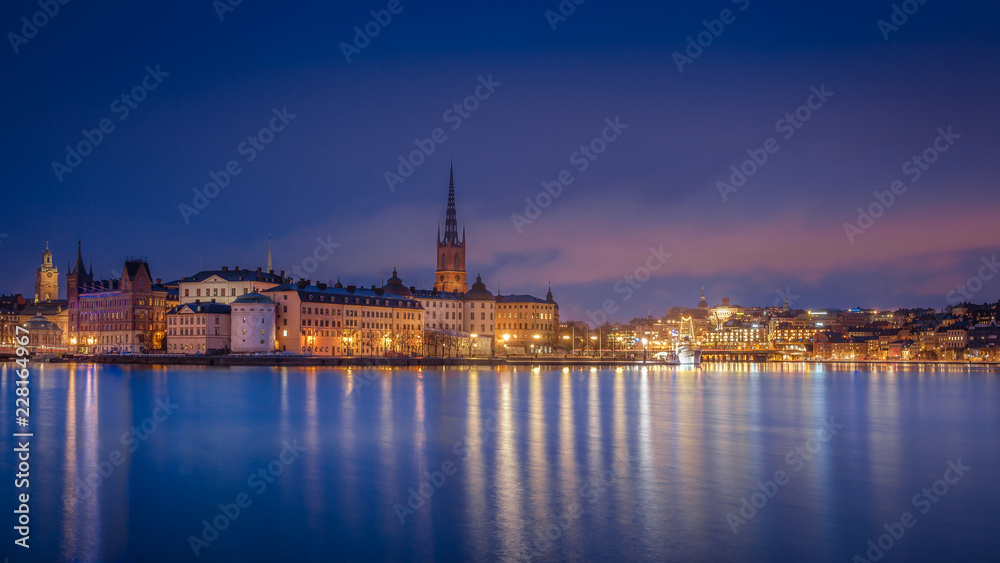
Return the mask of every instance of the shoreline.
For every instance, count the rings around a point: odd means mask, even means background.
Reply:
[[[690,367],[638,360],[590,358],[540,357],[452,358],[337,357],[279,356],[176,356],[145,355],[141,356],[95,356],[54,358],[50,363],[69,363],[123,365],[150,365],[213,366],[228,367],[235,366],[350,367],[439,367],[460,366],[490,367],[509,366],[514,367],[537,366],[572,367]],[[1000,367],[1000,362],[973,362],[966,360],[775,360],[764,362],[742,361],[702,362],[701,366],[723,364],[776,364],[869,365],[928,366],[958,366],[996,368]]]

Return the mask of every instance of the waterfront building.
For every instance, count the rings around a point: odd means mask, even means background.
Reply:
[[[27,321],[20,324],[23,328],[27,329],[29,338],[28,345],[29,350],[34,353],[44,353],[47,349],[51,352],[60,352],[64,351],[62,329],[55,323],[48,320],[44,317],[40,315],[36,315]]]
[[[477,355],[491,355],[494,335],[496,298],[478,275],[476,281],[468,292],[445,292],[434,290],[419,290],[412,288],[406,289],[398,279],[394,269],[393,276],[385,287],[385,291],[396,292],[401,286],[405,291],[405,295],[410,296],[419,301],[424,309],[424,331],[439,334],[443,339],[452,338],[471,339],[470,352]]]
[[[728,322],[721,328],[707,332],[703,338],[703,343],[707,348],[725,350],[746,350],[768,348],[768,331],[764,325],[757,323],[744,323],[738,320],[733,320]]]
[[[203,355],[210,353],[227,351],[230,347],[231,322],[230,317],[231,309],[229,305],[214,303],[188,303],[173,307],[166,315],[167,324],[166,347],[167,352],[172,354]]]
[[[550,287],[544,300],[530,295],[498,295],[496,299],[496,344],[498,352],[502,349],[510,353],[550,353],[558,346],[559,316],[559,308],[553,297]]]
[[[178,280],[178,293],[180,304],[203,302],[212,302],[224,304],[230,304],[238,297],[255,292],[260,292],[279,285],[285,282],[283,271],[276,275],[272,270],[266,271],[259,267],[255,270],[243,269],[238,266],[232,269],[224,266],[217,270],[206,270]]]
[[[277,304],[268,297],[256,292],[237,297],[232,303],[231,324],[231,346],[233,353],[244,353],[275,352],[275,338],[276,312]]]
[[[996,361],[1000,359],[1000,328],[995,317],[988,323],[977,324],[969,330],[969,356],[982,360]]]
[[[88,273],[83,264],[81,245],[78,245],[77,263],[67,277],[67,286],[69,343],[72,349],[81,353],[140,353],[163,348],[166,331],[166,313],[172,305],[168,290],[153,280],[147,263],[143,260],[125,260],[120,279],[110,280],[93,280],[92,269]]]
[[[16,326],[23,322],[19,314],[28,306],[29,301],[20,294],[14,294],[12,295],[0,295],[0,347],[13,347],[16,330]]]
[[[323,283],[312,284],[311,280],[302,280],[294,284],[288,283],[268,289],[263,292],[277,304],[276,317],[276,338],[278,350],[313,355],[336,356],[359,356],[411,355],[421,353],[424,321],[424,309],[416,299],[385,292],[382,288],[363,289],[353,285],[344,286],[339,282],[331,287]]]

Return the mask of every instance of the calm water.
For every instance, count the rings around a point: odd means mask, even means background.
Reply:
[[[1000,556],[1000,386],[995,372],[957,368],[914,369],[720,365],[685,372],[675,368],[607,370],[485,370],[481,369],[347,370],[292,368],[145,368],[35,365],[32,377],[31,549],[14,547],[14,395],[10,367],[3,369],[0,430],[3,436],[0,495],[9,561],[184,561],[196,559],[191,537],[196,537],[200,561],[505,560],[848,561],[876,546],[887,525],[901,538],[883,537],[884,561],[997,560]]]

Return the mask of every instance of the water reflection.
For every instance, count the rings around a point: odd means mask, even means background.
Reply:
[[[38,482],[67,494],[46,504],[43,494],[31,511],[57,534],[46,560],[183,561],[191,558],[184,540],[211,511],[190,508],[200,498],[208,508],[230,501],[244,483],[220,482],[227,475],[243,476],[272,451],[264,445],[298,437],[307,449],[278,486],[282,493],[262,497],[209,550],[208,560],[263,560],[265,538],[279,538],[282,558],[294,561],[423,559],[494,560],[522,558],[527,547],[544,551],[537,560],[848,560],[891,517],[908,508],[909,497],[952,458],[975,455],[977,467],[1000,465],[1000,384],[995,375],[944,368],[847,368],[835,366],[733,364],[688,370],[670,368],[489,370],[385,370],[363,385],[360,374],[341,370],[299,369],[262,370],[268,385],[260,385],[260,371],[229,370],[211,382],[188,371],[48,366],[39,405],[59,405],[48,425],[53,451],[39,450]],[[892,549],[894,560],[932,559],[927,545],[949,545],[977,559],[1000,551],[993,500],[1000,499],[1000,483],[972,472],[933,512],[934,523]],[[159,397],[204,395],[202,404],[192,400],[91,494],[73,494],[118,445],[118,436]],[[725,517],[778,469],[788,470],[785,453],[809,439],[829,416],[846,425],[735,535]],[[449,459],[458,471],[402,525],[392,508]],[[533,541],[578,502],[584,510],[546,547]],[[235,425],[256,429],[219,442],[191,462],[192,443],[205,444],[203,436],[224,434]],[[617,477],[590,502],[582,486],[610,472]],[[196,473],[177,471],[174,462],[197,465]],[[10,405],[3,405],[0,415],[10,421]]]

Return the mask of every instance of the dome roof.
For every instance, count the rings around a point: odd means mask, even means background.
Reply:
[[[471,289],[462,296],[462,300],[495,300],[495,296],[487,290],[486,286],[481,279],[481,275],[477,275],[476,282],[473,284]]]
[[[396,269],[394,268],[392,277],[389,278],[383,288],[384,292],[403,297],[412,297],[412,292],[406,287],[398,276]]]
[[[256,292],[252,292],[239,297],[232,302],[234,304],[274,304],[274,302],[268,297]]]
[[[62,331],[56,323],[49,321],[40,315],[35,315],[22,325],[30,331],[28,332],[43,331]]]

